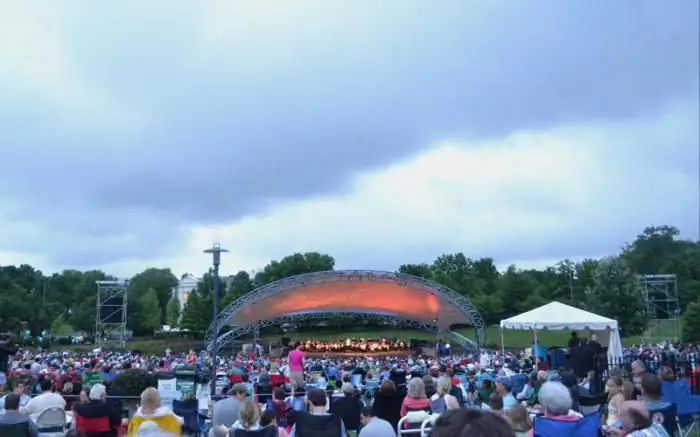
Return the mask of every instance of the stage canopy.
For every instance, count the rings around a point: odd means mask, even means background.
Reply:
[[[622,358],[622,346],[617,321],[555,301],[548,304],[513,317],[501,321],[500,325],[502,329],[533,330],[556,330],[589,331],[596,334],[602,344],[608,344],[608,356],[615,359]]]
[[[292,277],[261,288],[250,293],[248,301],[236,302],[232,305],[243,304],[231,310],[222,322],[234,326],[242,326],[287,315],[315,313],[350,312],[384,315],[435,324],[446,330],[455,325],[473,325],[482,321],[474,319],[474,308],[461,296],[438,285],[413,276],[386,272],[362,271],[330,271]]]
[[[358,314],[375,316],[396,321],[414,328],[442,332],[460,344],[473,346],[484,341],[483,319],[477,309],[463,296],[434,282],[410,275],[388,272],[347,270],[311,273],[283,279],[261,287],[245,295],[221,311],[206,333],[206,344],[222,344],[239,336],[266,326],[292,323],[298,319],[317,319]],[[459,326],[469,325],[475,329],[477,343],[450,329]],[[229,331],[219,335],[221,326],[231,326]]]

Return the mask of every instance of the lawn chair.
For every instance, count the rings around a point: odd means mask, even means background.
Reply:
[[[21,422],[23,423],[7,424],[0,424],[0,434],[4,437],[30,437],[29,426],[29,422]]]
[[[576,421],[565,421],[536,416],[533,423],[533,437],[598,437],[601,425],[601,418],[599,414],[595,413],[584,417]]]
[[[67,418],[64,408],[52,407],[41,412],[36,419],[36,425],[42,437],[63,437],[67,429]]]

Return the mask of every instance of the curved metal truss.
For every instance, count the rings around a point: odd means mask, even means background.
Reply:
[[[478,344],[472,340],[450,330],[441,328],[437,324],[420,322],[415,320],[398,318],[394,316],[368,313],[364,314],[353,312],[311,312],[286,315],[252,324],[239,327],[235,327],[231,330],[221,335],[218,339],[218,347],[224,346],[231,341],[239,337],[267,327],[289,324],[293,324],[302,321],[319,321],[333,319],[348,319],[352,320],[359,317],[395,327],[399,326],[432,332],[437,336],[448,339],[457,344],[468,349],[474,349],[478,348]]]
[[[296,288],[327,283],[348,282],[359,282],[363,281],[396,283],[420,291],[437,294],[450,304],[457,307],[468,318],[476,333],[477,345],[484,344],[484,323],[481,314],[465,297],[442,285],[430,280],[407,274],[367,270],[344,270],[342,271],[327,271],[304,274],[282,279],[260,287],[236,300],[220,312],[217,318],[217,325],[220,329],[225,325],[245,308],[267,298]],[[215,340],[220,345],[248,332],[275,324],[286,323],[280,319],[296,316],[286,315],[272,320],[263,320],[244,326],[234,326],[232,330],[218,337],[218,332],[214,332],[214,323],[211,324],[206,334],[205,340],[208,350],[212,347]],[[473,345],[464,345],[464,340],[453,337],[453,340],[467,347],[473,347]],[[307,313],[300,316],[307,317],[311,314],[340,314],[338,313]],[[389,317],[394,320],[401,320],[394,317]],[[419,323],[414,320],[408,323]],[[358,312],[348,314],[358,315]]]

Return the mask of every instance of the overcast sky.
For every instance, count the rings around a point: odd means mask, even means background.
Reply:
[[[334,255],[338,268],[396,269],[403,262],[429,262],[442,253],[461,251],[472,257],[493,256],[499,264],[544,265],[561,259],[612,254],[649,224],[676,225],[686,237],[697,239],[700,220],[698,110],[698,0],[553,1],[549,0],[418,0],[158,1],[73,1],[3,0],[0,11],[0,264],[29,263],[49,272],[67,268],[98,268],[126,277],[150,266],[171,267],[176,273],[205,271],[210,260],[200,252],[216,240],[232,251],[223,259],[223,272],[255,269],[292,252],[316,250]]]

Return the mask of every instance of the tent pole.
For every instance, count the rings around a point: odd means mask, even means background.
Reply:
[[[501,343],[501,348],[502,356],[505,357],[505,350],[504,335],[504,331],[502,326],[500,327]]]
[[[537,370],[539,366],[538,342],[537,330],[534,327],[533,330],[534,343],[535,361],[535,369]]]

